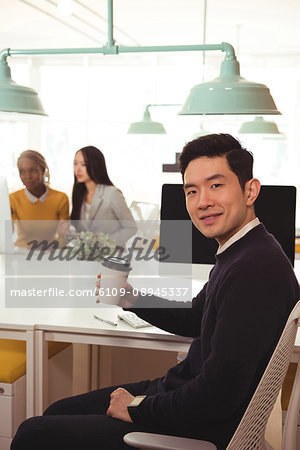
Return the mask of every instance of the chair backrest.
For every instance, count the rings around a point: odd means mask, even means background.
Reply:
[[[253,396],[234,434],[227,447],[227,450],[248,449],[266,449],[267,445],[265,442],[265,431],[268,419],[270,415],[280,390],[290,362],[294,347],[295,340],[300,319],[300,300],[295,306],[288,319],[278,343]]]
[[[135,220],[158,220],[159,218],[159,208],[158,204],[147,202],[136,201],[132,201],[131,206],[130,204],[130,209]]]
[[[138,228],[138,235],[145,239],[149,242],[153,239],[157,237],[159,233],[159,208],[158,204],[147,202],[136,201],[132,201],[130,206],[130,210],[133,216],[136,221]],[[129,245],[129,243],[126,244]]]

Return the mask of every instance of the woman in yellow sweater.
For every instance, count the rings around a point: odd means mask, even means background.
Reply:
[[[66,194],[49,187],[49,169],[45,159],[39,152],[31,150],[26,150],[20,154],[17,162],[20,178],[26,188],[10,194],[10,200],[12,216],[13,221],[16,223],[18,236],[15,245],[21,247],[30,247],[30,242],[34,240],[40,241],[45,240],[49,242],[59,238],[57,231],[57,226],[60,220],[69,220],[69,202]]]

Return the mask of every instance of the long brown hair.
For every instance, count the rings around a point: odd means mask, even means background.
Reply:
[[[102,152],[97,148],[93,146],[86,146],[77,151],[76,154],[80,151],[83,155],[86,166],[86,169],[89,176],[95,183],[100,184],[109,185],[113,185],[108,175],[104,156]],[[85,183],[78,182],[74,174],[74,181],[72,193],[72,205],[71,220],[80,220],[80,215],[81,207],[87,190],[86,189]]]

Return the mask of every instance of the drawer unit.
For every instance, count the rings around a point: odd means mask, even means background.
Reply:
[[[9,450],[12,437],[13,437],[19,425],[26,417],[26,374],[11,384],[5,383],[0,383],[0,450]]]

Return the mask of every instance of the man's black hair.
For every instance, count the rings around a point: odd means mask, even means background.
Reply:
[[[244,190],[245,183],[253,177],[253,154],[243,147],[239,141],[229,134],[219,133],[221,134],[211,134],[200,137],[189,142],[185,145],[179,158],[181,175],[184,176],[185,171],[189,163],[193,160],[203,156],[211,158],[225,156],[229,167],[237,176],[242,189]]]

